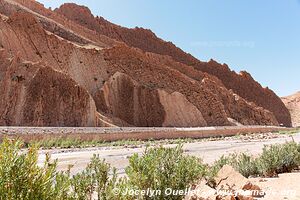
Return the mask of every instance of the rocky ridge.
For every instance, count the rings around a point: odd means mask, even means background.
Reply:
[[[0,106],[0,124],[5,125],[59,126],[108,126],[112,125],[125,126],[214,126],[233,125],[230,119],[245,125],[278,125],[282,123],[288,126],[290,119],[282,107],[280,99],[273,93],[268,93],[246,73],[239,75],[241,84],[245,81],[245,87],[254,93],[275,103],[281,115],[266,106],[262,106],[257,100],[250,101],[246,94],[239,93],[228,86],[226,80],[208,70],[203,70],[195,65],[209,66],[215,63],[203,63],[186,54],[171,43],[166,43],[147,30],[141,29],[127,29],[114,25],[115,28],[109,28],[110,23],[99,17],[94,18],[88,9],[72,4],[68,4],[55,12],[45,8],[35,1],[25,0],[0,0],[0,12],[2,16],[0,22],[0,47],[1,51],[0,78],[0,89],[5,96],[11,98],[2,98]],[[100,28],[89,27],[96,22],[100,24],[109,24]],[[140,35],[136,40],[129,40],[135,34]],[[28,63],[35,67],[24,68],[24,63]],[[74,20],[71,16],[77,12],[79,18]],[[11,84],[12,74],[16,74],[15,81]],[[19,110],[7,112],[11,108]],[[72,14],[65,15],[66,10]],[[84,16],[89,16],[89,22]],[[115,33],[120,29],[125,31]],[[31,113],[28,117],[23,115]],[[21,115],[17,114],[21,110]]]
[[[147,52],[152,52],[157,54],[171,56],[175,61],[180,62],[199,70],[215,76],[222,81],[226,88],[232,91],[246,100],[252,102],[261,107],[273,112],[278,122],[287,126],[291,126],[290,114],[284,105],[275,93],[268,88],[264,88],[252,78],[250,74],[246,72],[242,72],[238,74],[230,70],[226,64],[220,64],[212,60],[208,62],[202,62],[198,60],[191,55],[186,53],[170,42],[166,42],[157,37],[151,30],[135,27],[137,28],[131,29],[122,27],[109,22],[101,17],[94,17],[89,9],[83,6],[79,6],[75,4],[70,3],[62,5],[59,9],[54,10],[58,13],[63,15],[67,18],[87,28],[96,32],[107,36],[116,40],[124,42],[128,45],[141,49]]]

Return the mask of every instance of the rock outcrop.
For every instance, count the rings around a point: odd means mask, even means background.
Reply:
[[[160,89],[154,89],[141,85],[125,74],[118,72],[110,78],[105,84],[101,90],[100,94],[103,98],[102,102],[106,102],[99,108],[102,112],[110,114],[124,120],[128,123],[137,126],[145,127],[150,126],[163,126],[167,127],[169,126],[173,127],[175,126],[179,127],[186,126],[190,127],[197,126],[206,126],[207,124],[199,110],[191,103],[187,100],[185,96],[178,92],[169,93]]]
[[[163,108],[165,111],[165,117],[162,126],[192,127],[199,126],[207,126],[207,124],[202,114],[198,109],[196,109],[198,108],[188,101],[184,95],[178,92],[169,93],[163,90],[158,90],[158,91],[160,102],[163,106]]]
[[[94,101],[86,90],[79,86],[76,82],[66,75],[52,69],[52,68],[44,66],[40,63],[34,63],[26,61],[22,61],[19,57],[10,58],[4,57],[4,52],[0,57],[1,61],[0,66],[0,74],[1,78],[0,83],[0,91],[1,95],[0,104],[0,125],[45,126],[96,126],[96,107]]]
[[[298,92],[294,94],[286,97],[282,97],[282,100],[286,106],[289,110],[291,114],[292,121],[293,127],[300,127],[300,92]]]
[[[265,196],[265,192],[261,190],[261,188],[250,181],[230,166],[225,164],[220,170],[215,178],[216,185],[214,189],[207,185],[205,180],[201,180],[190,192],[185,198],[185,200],[233,200],[237,199],[242,200],[253,200],[256,198],[260,198]]]
[[[266,109],[270,111],[274,114],[276,118],[279,123],[285,126],[291,126],[291,117],[289,112],[281,100],[273,91],[268,88],[263,88],[259,83],[255,81],[249,73],[245,72],[241,72],[238,74],[230,70],[226,64],[222,65],[212,60],[210,62],[203,64],[204,63],[199,63],[193,66],[201,71],[206,72],[219,78],[225,86],[226,88],[230,89],[235,93],[242,97],[246,100]]]
[[[276,112],[251,97],[228,86],[227,80],[208,70],[202,70],[195,65],[204,64],[171,44],[158,39],[153,33],[143,29],[127,29],[112,24],[101,18],[94,18],[87,8],[71,4],[67,4],[54,12],[31,0],[0,0],[0,61],[0,91],[4,94],[0,106],[1,125],[62,126],[191,126],[218,126],[242,124],[247,125],[278,125],[285,120],[288,126],[289,118],[281,108],[281,103],[273,92],[266,96],[265,90],[247,74],[236,76],[240,77],[238,85],[246,85],[247,90],[266,101],[273,101]],[[282,118],[277,114],[280,109]],[[236,82],[234,74],[232,80]]]
[[[79,6],[75,4],[69,3],[70,4],[65,4],[55,11],[69,19],[99,33],[120,41],[124,42],[128,45],[141,49],[147,52],[152,52],[157,54],[171,56],[174,60],[196,68],[197,69],[215,76],[222,81],[226,88],[233,91],[235,93],[246,100],[266,109],[273,112],[278,122],[286,126],[291,126],[291,118],[287,109],[278,96],[273,91],[268,88],[264,88],[251,77],[251,75],[246,72],[242,72],[238,74],[230,70],[226,64],[222,65],[212,60],[209,62],[201,62],[191,55],[186,53],[170,42],[166,42],[160,39],[151,31],[141,28],[128,29],[109,22],[101,17],[94,17],[89,9],[83,6]]]
[[[108,65],[128,75],[137,81],[146,88],[159,89],[163,89],[169,93],[178,92],[184,95],[188,101],[192,103],[201,113],[208,126],[225,125],[231,125],[227,118],[232,118],[237,120],[246,125],[253,125],[257,124],[266,125],[279,125],[273,114],[269,111],[257,106],[253,103],[249,103],[245,100],[227,89],[220,82],[209,75],[198,71],[198,75],[197,79],[192,79],[193,73],[184,74],[174,69],[178,67],[176,62],[170,62],[170,60],[162,60],[160,55],[148,53],[146,56],[141,50],[120,46],[105,50],[104,51],[104,58]],[[193,72],[191,69],[187,72]],[[201,126],[202,123],[197,125]]]

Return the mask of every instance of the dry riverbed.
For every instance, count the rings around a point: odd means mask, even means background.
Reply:
[[[183,144],[183,148],[187,154],[202,158],[207,163],[212,163],[221,156],[224,155],[236,152],[246,152],[255,155],[261,153],[262,149],[265,145],[283,143],[294,140],[300,143],[300,134],[286,135],[267,133],[265,134],[253,134],[246,136],[239,136],[220,139],[207,139]],[[88,148],[53,149],[40,151],[40,155],[39,162],[42,163],[45,158],[45,153],[50,153],[53,159],[58,159],[58,168],[61,170],[66,170],[69,165],[75,166],[71,169],[72,174],[76,173],[84,169],[94,154],[99,154],[100,157],[104,159],[114,167],[116,167],[119,175],[124,175],[124,170],[128,164],[128,158],[135,153],[142,154],[147,146],[142,144],[140,145],[118,146],[108,146]],[[151,146],[162,145],[156,141],[146,143]],[[165,146],[175,147],[178,144],[169,144],[166,142]]]
[[[242,127],[243,131],[250,129],[264,129],[263,133],[240,135],[242,129],[224,127],[216,129],[214,128],[191,128],[185,129],[163,128],[115,128],[111,129],[99,128],[42,128],[1,127],[0,130],[3,136],[18,136],[22,135],[28,138],[55,137],[65,135],[67,139],[69,135],[97,135],[97,137],[104,135],[111,135],[121,137],[124,132],[130,136],[134,135],[137,131],[140,135],[151,133],[154,136],[161,137],[161,132],[164,137],[163,140],[157,140],[130,142],[121,142],[116,146],[112,146],[116,143],[102,143],[101,147],[83,148],[56,148],[39,150],[39,164],[42,165],[45,159],[47,153],[51,154],[52,159],[58,159],[58,170],[67,170],[70,165],[73,166],[71,170],[71,174],[75,174],[83,170],[87,165],[94,154],[98,154],[100,158],[104,159],[114,167],[116,167],[119,176],[125,176],[125,169],[128,165],[128,158],[136,153],[142,154],[148,146],[156,146],[163,145],[169,147],[174,147],[181,143],[186,154],[202,158],[204,162],[211,164],[222,156],[237,152],[238,153],[245,152],[249,154],[256,155],[261,154],[264,145],[278,144],[293,141],[300,143],[300,133],[286,134],[273,133],[266,131],[266,127]],[[292,173],[288,174],[282,174],[275,178],[252,178],[251,181],[257,185],[264,191],[268,191],[263,199],[272,200],[281,200],[286,199],[295,200],[300,199],[299,183],[300,173]],[[168,138],[173,132],[175,136],[183,133],[194,136],[193,139],[176,139]],[[217,138],[203,137],[212,132],[222,133],[217,136],[231,136],[229,137],[219,137]],[[223,135],[224,132],[229,133]]]
[[[184,143],[183,146],[186,154],[196,156],[203,159],[207,163],[212,163],[223,155],[227,155],[231,153],[238,152],[236,153],[246,152],[253,155],[257,155],[261,153],[264,145],[278,144],[293,141],[300,142],[300,133],[291,135],[287,135],[272,133],[266,133],[264,134],[257,134],[243,135],[232,137],[213,139],[206,139],[199,141],[192,141],[189,143]],[[97,154],[113,166],[117,168],[117,173],[121,176],[125,176],[125,169],[128,164],[128,158],[135,153],[142,154],[146,147],[142,142],[140,145],[118,146],[110,146],[79,149],[80,148],[68,149],[61,149],[41,150],[40,152],[39,163],[42,164],[45,158],[45,153],[50,153],[53,159],[58,159],[58,170],[66,170],[70,164],[73,166],[71,173],[75,174],[85,168],[93,154]],[[267,194],[261,199],[266,200],[300,200],[300,191],[299,187],[300,173],[290,173],[288,174],[282,174],[275,178],[251,178],[251,182],[259,186]],[[158,141],[153,141],[150,146],[162,145]],[[174,147],[178,144],[169,144],[166,142],[163,146]]]

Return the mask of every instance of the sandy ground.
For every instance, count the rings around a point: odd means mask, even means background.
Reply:
[[[285,174],[280,174],[278,178],[271,178],[263,179],[259,178],[251,179],[251,182],[259,186],[266,194],[262,199],[265,200],[300,200],[300,173],[289,173]]]

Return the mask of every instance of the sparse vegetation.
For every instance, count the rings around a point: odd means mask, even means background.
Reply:
[[[204,139],[196,139],[184,138],[174,139],[158,140],[154,140],[150,139],[145,141],[141,140],[122,140],[111,142],[100,140],[95,139],[91,140],[87,140],[79,138],[56,137],[55,137],[53,138],[48,138],[42,139],[38,141],[32,141],[24,143],[24,147],[28,147],[32,145],[32,144],[36,144],[42,148],[46,149],[55,148],[83,148],[92,147],[113,146],[119,146],[136,147],[140,145],[147,146],[151,145],[152,144],[160,145],[167,144],[175,144],[190,143],[199,141],[203,141]],[[205,139],[205,140],[209,140],[210,139]]]
[[[300,132],[300,128],[292,128],[294,129],[287,130],[283,130],[276,132],[280,134],[291,135],[296,134]]]
[[[111,168],[109,164],[102,160],[96,155],[92,158],[90,163],[84,171],[74,176],[70,176],[70,169],[66,172],[57,172],[57,162],[50,162],[50,156],[48,155],[43,166],[39,167],[37,163],[38,157],[38,152],[36,147],[30,147],[26,153],[21,153],[21,143],[18,141],[13,141],[5,139],[1,145],[0,150],[0,199],[11,200],[53,200],[78,200],[93,199],[94,195],[98,196],[98,199],[112,199],[112,189],[117,186],[117,179],[116,170]],[[108,176],[110,172],[112,172],[112,176]]]
[[[120,192],[129,188],[142,189],[149,186],[154,189],[163,189],[167,187],[172,187],[184,189],[188,184],[200,178],[204,171],[204,166],[201,161],[193,157],[184,155],[181,145],[175,148],[161,148],[148,149],[143,156],[134,155],[130,160],[130,164],[127,170],[127,178],[118,179],[115,169],[95,155],[85,170],[73,176],[70,175],[70,169],[66,172],[58,172],[56,167],[57,165],[56,161],[52,163],[49,155],[42,167],[37,166],[38,150],[35,146],[29,148],[26,153],[21,153],[22,142],[14,141],[6,139],[2,142],[0,149],[0,174],[2,178],[0,182],[0,199],[49,199],[80,200],[97,198],[100,199],[136,199],[136,196],[128,196],[114,193],[116,187]],[[139,199],[145,199],[141,195]],[[175,197],[169,197],[169,199],[175,199]]]
[[[244,153],[238,154],[232,154],[228,156],[223,156],[218,160],[214,164],[211,171],[210,176],[211,177],[215,176],[222,167],[227,164],[232,166],[243,175],[246,177],[253,176],[263,176],[270,177],[275,176],[280,173],[286,173],[291,172],[296,169],[300,166],[300,145],[294,142],[290,142],[288,143],[265,146],[262,153],[259,157],[255,158],[251,156]]]
[[[27,143],[27,146],[29,146],[33,144],[34,143],[38,144],[41,147],[46,149],[51,148],[76,148],[91,147],[100,146],[104,144],[106,142],[99,140],[92,140],[88,141],[82,140],[79,138],[74,138],[56,137],[58,138],[54,138],[44,139],[37,142],[33,142]]]
[[[276,145],[266,146],[263,150],[263,152],[261,156],[257,159],[256,164],[258,168],[258,173],[261,175],[268,176],[272,176],[276,175],[280,173],[285,173],[290,172],[300,166],[300,153],[299,149],[300,145],[294,142],[284,144],[280,145]]]
[[[133,148],[139,146],[157,145],[172,144],[178,144],[198,142],[205,141],[212,141],[228,139],[238,139],[257,138],[261,139],[275,137],[286,134],[287,135],[295,134],[300,132],[300,129],[290,129],[292,130],[281,131],[272,133],[258,134],[243,134],[230,137],[216,137],[195,139],[189,138],[180,138],[172,139],[156,140],[152,139],[142,140],[128,140],[106,141],[101,139],[96,136],[76,135],[74,136],[66,134],[56,135],[49,137],[50,136],[40,135],[41,136],[27,134],[24,139],[24,136],[16,136],[6,135],[12,138],[27,141],[23,143],[25,147],[29,147],[33,144],[37,144],[42,148],[46,149],[55,148],[81,148],[92,147],[115,146],[124,146]]]
[[[182,196],[176,195],[164,196],[164,192],[159,196],[127,195],[120,194],[127,190],[133,189],[138,190],[159,190],[163,191],[167,188],[174,188],[179,190],[183,190],[189,187],[189,185],[202,178],[206,178],[212,185],[214,178],[221,167],[227,164],[231,165],[238,171],[246,177],[253,176],[273,176],[279,173],[291,172],[300,166],[300,145],[294,142],[268,146],[265,147],[261,155],[255,158],[246,154],[232,154],[228,156],[223,156],[211,166],[205,164],[199,159],[185,154],[180,144],[175,148],[165,148],[163,147],[147,148],[143,155],[134,154],[129,160],[129,165],[126,171],[127,178],[121,178],[117,177],[116,170],[96,155],[92,159],[86,169],[74,176],[70,174],[70,170],[63,172],[57,172],[57,161],[51,162],[48,154],[43,166],[38,166],[37,162],[38,158],[38,149],[36,145],[32,146],[26,151],[22,150],[22,143],[14,140],[4,139],[0,147],[0,199],[10,200],[17,199],[51,199],[66,200],[107,199],[125,200],[142,199],[168,199],[173,200],[182,199]],[[116,188],[119,193],[116,193]]]

